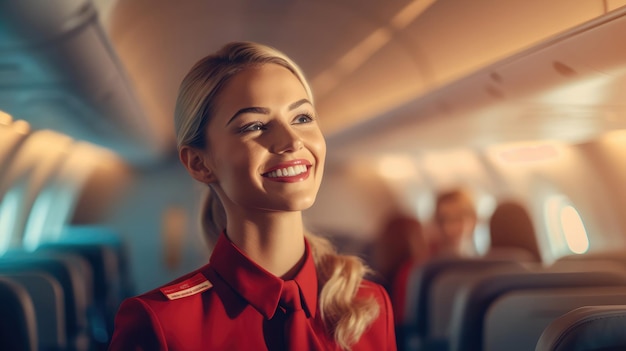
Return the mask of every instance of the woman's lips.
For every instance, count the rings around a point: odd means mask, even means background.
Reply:
[[[288,162],[282,163],[278,165],[271,168],[267,172],[263,173],[263,177],[267,178],[269,180],[279,182],[296,182],[304,180],[308,178],[310,174],[311,164],[306,160],[296,160]]]

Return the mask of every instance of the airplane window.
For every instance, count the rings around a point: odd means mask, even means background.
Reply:
[[[545,204],[545,209],[546,223],[548,227],[548,233],[552,251],[555,257],[559,257],[565,255],[573,253],[582,254],[588,251],[589,247],[589,239],[584,224],[580,215],[576,209],[566,197],[561,195],[556,195],[549,198]]]
[[[480,255],[484,255],[488,250],[490,246],[490,240],[489,219],[495,210],[496,204],[495,198],[491,195],[485,192],[476,195],[476,211],[478,219],[474,233],[474,243],[476,250]]]
[[[589,242],[585,228],[581,218],[577,210],[572,205],[562,207],[560,216],[561,226],[566,241],[569,248],[573,253],[580,254],[587,252],[589,246]]]
[[[0,205],[0,255],[4,254],[11,246],[12,238],[12,234],[14,230],[15,222],[16,218],[18,218],[18,212],[21,205],[23,189],[21,189],[21,186],[14,187],[5,194]]]
[[[34,202],[25,227],[23,243],[26,250],[35,250],[44,239],[44,235],[49,235],[62,231],[60,227],[52,217],[53,214],[58,218],[63,218],[68,216],[63,216],[64,212],[69,212],[74,200],[71,192],[67,191],[59,191],[54,187],[60,187],[57,183],[52,186],[50,186],[43,190],[37,197]]]

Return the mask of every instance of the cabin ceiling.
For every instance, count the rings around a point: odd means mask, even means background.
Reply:
[[[425,149],[551,136],[549,132],[527,129],[523,133],[515,124],[515,116],[508,117],[514,123],[498,123],[501,112],[517,111],[520,105],[528,115],[533,113],[533,107],[519,100],[507,105],[500,105],[488,114],[470,114],[452,119],[446,118],[446,104],[434,102],[430,96],[440,94],[452,83],[545,41],[570,29],[615,10],[626,2],[621,0],[600,0],[573,2],[569,0],[469,0],[317,0],[232,0],[210,1],[188,0],[93,0],[93,4],[106,37],[109,41],[143,114],[132,127],[116,121],[116,127],[144,129],[142,137],[159,141],[151,148],[162,154],[171,155],[174,148],[173,111],[177,88],[184,74],[200,58],[233,40],[252,40],[275,46],[298,62],[312,84],[323,129],[332,145],[344,145],[343,140],[353,143],[352,151],[358,151],[360,135],[371,135],[385,123],[389,129],[398,122],[412,125],[413,134],[403,135],[413,143],[419,137],[418,148]],[[567,102],[554,108],[534,107],[541,119],[558,125],[571,106]],[[393,132],[388,139],[380,138],[381,147],[391,152],[406,149]],[[480,79],[469,80],[456,88],[457,97],[477,89],[473,84],[484,84]],[[76,130],[71,121],[50,119],[49,126],[54,129]],[[69,12],[85,0],[63,0]],[[3,79],[0,71],[0,85],[11,87]],[[36,127],[45,127],[47,122],[40,119]],[[419,116],[427,115],[423,122],[415,123]],[[441,110],[437,113],[428,113],[434,106]],[[20,118],[18,108],[14,116]],[[0,67],[3,56],[0,49]],[[448,133],[454,127],[458,132]]]

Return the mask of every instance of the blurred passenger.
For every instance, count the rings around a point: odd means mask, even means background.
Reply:
[[[532,221],[525,207],[516,202],[507,201],[499,204],[492,215],[489,223],[490,235],[490,248],[486,255],[493,257],[498,256],[510,258],[514,255],[519,256],[520,260],[541,261],[541,256]]]
[[[472,198],[467,191],[460,189],[456,189],[439,194],[437,198],[434,217],[435,226],[438,233],[438,242],[435,250],[439,256],[458,256],[463,257],[474,256],[477,254],[473,240],[473,236],[477,220],[477,216]]]
[[[175,121],[180,159],[191,176],[207,186],[209,194],[203,215],[206,233],[215,244],[208,264],[162,287],[124,301],[118,311],[111,350],[352,350],[396,350],[392,311],[389,297],[382,287],[363,278],[367,270],[357,257],[338,254],[326,239],[306,233],[301,212],[313,205],[322,179],[326,149],[309,85],[295,63],[273,48],[249,42],[231,43],[195,64],[182,82],[175,110]]]
[[[375,242],[374,255],[375,266],[383,279],[383,283],[390,295],[396,319],[396,324],[403,319],[405,305],[407,282],[411,269],[427,261],[431,255],[429,243],[424,235],[421,224],[415,217],[399,214],[394,214],[385,223]]]

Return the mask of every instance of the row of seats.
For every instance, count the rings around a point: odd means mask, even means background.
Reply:
[[[588,306],[577,308],[565,314],[554,321],[545,329],[536,347],[535,351],[587,351],[591,350],[612,351],[620,351],[626,349],[626,334],[624,330],[626,323],[626,305],[608,305],[606,306]]]
[[[588,260],[578,259],[564,259],[547,268],[538,263],[520,260],[514,255],[499,255],[495,258],[444,258],[432,261],[413,270],[410,275],[407,294],[407,314],[404,323],[398,327],[399,349],[410,351],[452,351],[503,350],[520,351],[534,350],[544,330],[561,316],[579,307],[603,305],[626,305],[626,261],[626,253],[611,256],[607,259],[590,256]],[[543,347],[540,351],[557,350]]]
[[[133,294],[123,245],[119,237],[101,228],[72,227],[65,230],[58,242],[41,244],[33,253],[17,250],[7,252],[0,259],[0,298],[3,302],[0,314],[0,345],[7,350],[106,350],[112,334],[114,315],[119,305],[124,298]]]

